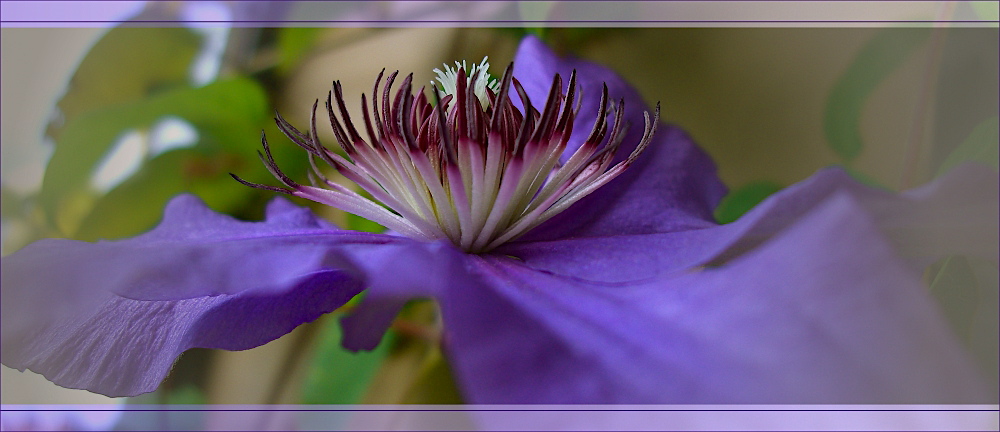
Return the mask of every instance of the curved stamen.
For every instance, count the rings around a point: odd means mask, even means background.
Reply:
[[[575,70],[564,89],[562,77],[555,75],[543,106],[537,111],[519,81],[513,77],[513,65],[508,65],[499,81],[488,79],[486,60],[466,70],[464,63],[437,73],[442,88],[433,85],[427,98],[422,87],[415,97],[412,91],[412,74],[406,76],[394,94],[392,88],[399,71],[389,74],[382,87],[383,69],[373,83],[370,112],[365,94],[360,99],[366,137],[362,137],[349,115],[340,81],[334,81],[325,103],[331,127],[343,155],[331,151],[321,144],[315,127],[318,101],[314,102],[309,131],[298,130],[278,114],[274,120],[282,133],[309,153],[311,187],[297,184],[280,170],[263,135],[260,161],[286,188],[257,184],[232,176],[247,186],[311,199],[372,220],[407,236],[423,240],[447,239],[467,252],[481,253],[518,238],[617,177],[629,167],[651,142],[659,120],[658,103],[652,118],[646,113],[643,137],[626,159],[611,166],[615,155],[625,136],[624,99],[609,107],[608,90],[605,84],[590,133],[563,165],[560,161],[570,137],[582,100]],[[318,158],[369,194],[374,201],[328,179],[315,162]],[[513,91],[520,98],[524,111],[519,111],[509,99]]]

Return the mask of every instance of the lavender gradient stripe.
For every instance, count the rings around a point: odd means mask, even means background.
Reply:
[[[672,1],[638,0],[609,3],[586,0],[556,2],[551,11],[542,7],[525,7],[510,1],[449,1],[445,2],[415,1],[379,2],[404,7],[406,12],[397,12],[395,16],[359,17],[358,12],[366,8],[364,1],[309,2],[309,13],[258,21],[142,21],[129,23],[138,26],[194,24],[201,25],[234,24],[241,26],[375,26],[522,26],[666,26],[689,25],[714,26],[722,25],[739,26],[784,25],[790,26],[847,25],[882,26],[896,24],[920,26],[939,25],[970,27],[997,27],[997,22],[948,13],[946,1],[876,1],[866,2],[833,0],[809,2],[793,2],[785,0],[755,1],[740,0],[718,1]],[[5,1],[0,4],[3,27],[102,27],[116,24],[131,16],[143,2],[106,0],[102,1]],[[441,19],[442,12],[457,16]],[[236,1],[229,4],[253,3]]]
[[[59,406],[3,405],[0,411],[46,413],[124,411],[120,425],[127,426],[131,416],[147,412],[162,412],[177,416],[202,414],[207,426],[241,428],[260,428],[280,422],[289,422],[305,429],[319,427],[325,430],[420,430],[474,428],[478,430],[657,430],[667,428],[673,430],[789,430],[907,430],[917,427],[927,430],[980,430],[994,428],[1000,419],[999,405],[865,405],[850,406],[806,405],[769,406],[749,405],[666,406],[652,405],[542,405],[538,406],[484,405],[455,406],[447,405],[420,405],[403,407],[380,405],[317,406],[313,405],[263,405],[177,406],[143,405],[104,406],[100,405]]]

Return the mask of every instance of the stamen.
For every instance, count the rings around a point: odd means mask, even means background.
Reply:
[[[609,120],[608,86],[603,86],[600,103],[589,136],[564,163],[560,163],[581,104],[575,70],[564,90],[562,77],[555,75],[545,103],[538,112],[518,80],[512,76],[513,64],[506,68],[499,82],[489,76],[487,59],[467,69],[464,62],[436,71],[439,85],[431,85],[429,99],[421,88],[415,96],[412,92],[412,74],[405,77],[393,95],[392,87],[399,72],[390,73],[382,87],[383,70],[374,81],[369,112],[367,95],[360,96],[365,136],[361,136],[349,114],[340,82],[335,82],[324,103],[341,155],[321,144],[316,129],[316,100],[307,132],[297,129],[278,114],[274,120],[282,133],[309,153],[311,187],[298,184],[279,170],[264,136],[259,156],[267,169],[283,184],[285,188],[252,183],[232,174],[235,180],[252,187],[307,198],[369,219],[401,234],[420,240],[446,239],[470,253],[485,253],[530,231],[623,173],[651,142],[659,120],[659,104],[652,118],[646,113],[643,137],[626,159],[612,166],[614,156],[625,135],[624,100],[612,105],[614,116]],[[369,194],[374,201],[328,179],[315,161],[321,160]],[[508,100],[513,90],[520,99],[525,110],[521,112]]]

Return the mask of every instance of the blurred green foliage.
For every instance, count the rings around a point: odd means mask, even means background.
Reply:
[[[464,400],[458,387],[449,363],[440,351],[434,351],[425,362],[425,366],[416,380],[409,389],[403,401],[408,404],[420,404],[424,405],[435,404],[463,404]]]
[[[219,182],[227,177],[225,169],[247,166],[241,157],[258,138],[257,130],[266,117],[268,105],[265,95],[254,81],[244,78],[235,78],[216,82],[200,88],[183,87],[163,92],[145,99],[89,112],[68,123],[47,168],[39,200],[48,214],[55,215],[63,210],[66,201],[78,194],[94,194],[87,186],[94,171],[120,135],[131,129],[145,130],[166,116],[175,116],[190,122],[200,134],[195,148],[170,151],[148,160],[139,172],[99,199],[76,233],[77,238],[90,240],[131,235],[148,228],[158,220],[160,211],[169,197],[196,187],[207,193],[203,198],[211,204],[219,205],[236,198],[245,188],[228,187],[231,182]],[[223,188],[217,193],[202,183]]]
[[[320,32],[321,28],[303,28],[290,27],[282,28],[277,34],[278,58],[278,62],[276,66],[276,71],[280,74],[286,74],[296,67],[300,62],[305,54],[312,48]]]
[[[864,172],[863,172],[850,166],[835,165],[842,169],[855,180],[869,187],[887,190],[887,191],[891,191],[892,189],[882,184]]]
[[[176,405],[198,405],[207,403],[207,399],[204,393],[194,384],[189,384],[172,391],[165,397],[165,401],[160,403]]]
[[[717,222],[721,224],[726,224],[735,221],[745,213],[754,207],[769,196],[782,189],[782,186],[776,183],[768,181],[760,181],[751,183],[732,191],[724,197],[717,207],[714,214]]]
[[[289,175],[296,177],[303,173],[308,163],[297,147],[284,142],[271,119],[273,108],[268,95],[274,93],[255,78],[235,71],[203,87],[192,86],[189,76],[203,39],[187,28],[115,28],[108,31],[83,59],[57,106],[61,121],[50,123],[48,134],[56,143],[44,175],[42,186],[36,197],[22,197],[4,189],[4,217],[32,220],[31,203],[37,203],[44,220],[34,222],[35,236],[52,233],[83,240],[112,239],[139,234],[155,225],[167,200],[180,193],[195,193],[218,211],[241,215],[252,214],[248,204],[259,203],[262,192],[240,185],[227,175],[232,171],[253,182],[274,182],[256,156],[262,128],[279,141],[273,151]],[[95,174],[123,136],[131,131],[146,134],[158,122],[171,117],[187,121],[197,132],[197,140],[192,146],[158,153],[151,150],[147,139],[140,168],[108,191],[99,191],[92,185]],[[282,44],[296,56],[282,58],[285,66],[295,63],[297,55],[310,47],[317,30],[287,29]]]
[[[341,344],[342,333],[339,320],[340,314],[335,314],[326,318],[322,328],[317,337],[316,344],[303,387],[302,404],[359,404],[368,390],[368,386],[375,375],[381,362],[389,352],[395,338],[392,332],[388,333],[376,349],[368,352],[351,352],[344,349]]]
[[[191,64],[201,45],[202,38],[187,28],[152,27],[146,28],[116,27],[111,29],[94,45],[83,59],[69,82],[67,92],[57,104],[61,119],[59,123],[52,124],[47,132],[50,137],[57,139],[63,134],[61,125],[67,124],[81,114],[97,109],[137,100],[171,87],[183,85],[187,82]]]
[[[958,337],[972,354],[982,370],[990,379],[986,382],[992,382],[995,386],[998,381],[998,350],[1000,350],[1000,299],[997,288],[1000,284],[999,273],[996,264],[984,260],[961,256],[954,256],[943,259],[928,270],[928,274],[934,275],[930,287],[930,292],[936,299],[942,311]]]
[[[948,171],[957,165],[966,162],[973,161],[983,163],[998,169],[1000,154],[1000,117],[995,116],[979,124],[961,144],[944,160],[938,170],[938,175]]]
[[[0,217],[5,219],[19,216],[20,211],[23,205],[22,201],[24,197],[4,185],[0,185]]]
[[[845,71],[833,86],[826,104],[823,122],[825,136],[831,149],[847,163],[853,161],[861,152],[864,145],[860,130],[860,122],[864,106],[873,91],[919,47],[926,42],[932,29],[928,28],[884,28],[878,30],[874,37],[863,46]]]

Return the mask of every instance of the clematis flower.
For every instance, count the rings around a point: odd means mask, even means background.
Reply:
[[[326,162],[370,193],[374,202],[314,173],[314,186],[284,176],[265,139],[262,159],[283,185],[250,185],[310,199],[373,219],[392,231],[381,235],[341,230],[282,199],[271,201],[263,222],[245,222],[212,212],[192,195],[171,200],[158,227],[136,238],[95,244],[56,239],[39,241],[4,259],[2,363],[13,368],[34,370],[60,385],[121,397],[155,390],[182,351],[195,347],[241,350],[261,345],[341,306],[365,289],[368,294],[343,323],[345,348],[373,349],[403,305],[413,298],[435,298],[444,322],[443,346],[465,400],[475,403],[958,403],[992,401],[981,376],[941,316],[921,279],[922,267],[947,254],[965,254],[997,262],[998,178],[994,170],[971,166],[916,190],[894,194],[861,186],[838,169],[828,169],[769,198],[733,224],[716,225],[711,213],[726,191],[711,160],[680,129],[659,122],[632,88],[609,69],[580,60],[559,58],[535,38],[526,38],[500,81],[489,81],[483,65],[440,73],[445,89],[413,94],[409,77],[393,95],[390,82],[361,100],[363,119],[352,121],[338,83],[326,103],[342,156],[318,141],[315,118],[304,132],[278,118],[279,127],[318,164]]]

